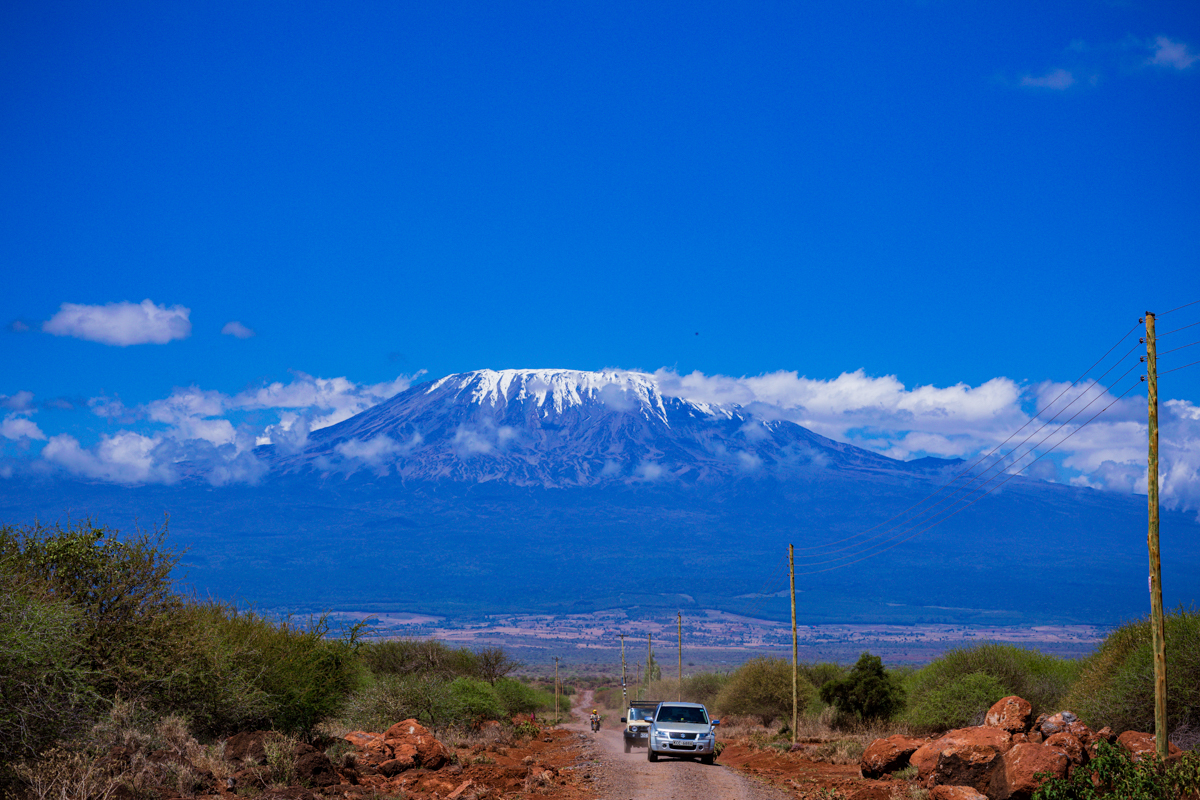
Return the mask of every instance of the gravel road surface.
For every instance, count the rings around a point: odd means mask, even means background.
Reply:
[[[790,796],[778,790],[755,781],[720,765],[706,766],[698,762],[662,757],[655,763],[648,763],[645,748],[636,748],[629,754],[623,753],[623,738],[620,728],[611,727],[613,721],[606,720],[607,726],[597,733],[591,732],[585,716],[562,726],[579,733],[583,754],[591,763],[590,768],[600,800],[733,800],[788,800]],[[591,694],[583,691],[576,706],[578,714],[585,715],[591,706]]]

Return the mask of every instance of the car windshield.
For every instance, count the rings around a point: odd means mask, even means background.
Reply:
[[[653,710],[634,709],[630,710],[628,718],[631,721],[642,721],[651,720],[653,716]]]
[[[662,723],[708,724],[708,718],[703,708],[680,706],[661,706],[656,721]]]

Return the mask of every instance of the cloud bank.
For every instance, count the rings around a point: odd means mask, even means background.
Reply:
[[[53,317],[42,324],[42,331],[58,336],[65,336],[117,346],[125,346],[150,343],[161,344],[188,337],[191,332],[190,309],[179,305],[168,307],[158,305],[147,299],[138,304],[124,302],[95,305],[64,303]]]
[[[859,370],[828,379],[809,379],[792,370],[738,377],[661,369],[653,374],[662,394],[715,405],[737,404],[762,422],[788,420],[830,438],[903,460],[928,456],[973,459],[995,450],[997,456],[1007,453],[1030,433],[1042,452],[1059,442],[1061,446],[1026,474],[1043,479],[1125,493],[1146,491],[1146,410],[1144,397],[1115,398],[1103,385],[1074,386],[1052,380],[1026,385],[1002,376],[977,385],[905,386],[895,375],[871,376]],[[176,389],[167,397],[131,409],[112,396],[90,399],[91,413],[117,428],[88,448],[66,433],[48,437],[29,417],[35,404],[28,391],[0,398],[9,413],[0,424],[0,437],[25,444],[45,441],[37,464],[88,478],[124,483],[171,482],[188,474],[202,476],[215,484],[256,481],[266,469],[252,453],[256,445],[271,444],[288,453],[303,448],[311,431],[338,423],[410,387],[422,373],[377,384],[358,384],[346,378],[319,378],[296,372],[291,381],[268,383],[232,395],[194,387]],[[1174,398],[1160,403],[1161,496],[1168,507],[1200,510],[1200,406]],[[381,474],[423,441],[419,432],[404,442],[384,436],[345,443],[337,450],[345,468],[368,468]],[[474,458],[503,450],[518,432],[510,428],[480,429],[460,426],[449,444],[459,458]],[[651,482],[665,476],[666,466],[649,462],[638,467],[637,478]],[[749,438],[763,427],[756,421],[744,430]],[[1095,412],[1108,407],[1101,417],[1081,427]],[[752,472],[762,465],[748,461],[741,466]],[[1034,411],[1047,407],[1049,411],[1033,422]],[[604,398],[620,405],[623,397]]]

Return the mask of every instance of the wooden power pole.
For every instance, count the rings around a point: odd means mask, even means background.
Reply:
[[[1165,760],[1168,753],[1166,710],[1165,635],[1163,610],[1159,537],[1158,458],[1158,405],[1155,326],[1155,315],[1147,311],[1145,317],[1147,357],[1149,453],[1148,458],[1148,546],[1150,566],[1151,622],[1155,685],[1155,730],[1156,748],[1159,758]]]
[[[677,701],[682,701],[682,635],[681,612],[677,612],[678,635],[679,639],[678,660],[678,674],[677,697]]]
[[[555,665],[555,725],[559,725],[559,690],[560,688],[558,664],[559,666],[559,657],[554,657]]]
[[[624,642],[625,634],[621,633],[619,636],[621,643],[621,664],[622,668],[621,677],[621,685],[623,693],[623,702],[626,710],[628,708],[629,703],[628,699],[626,675],[626,668],[625,649]]]
[[[652,664],[653,660],[652,647],[652,634],[648,632],[647,636],[648,646],[648,650],[646,674],[646,690],[648,696],[652,678]]]
[[[788,549],[791,604],[792,642],[793,646],[792,661],[792,745],[796,745],[798,721],[798,647],[794,560],[794,546],[790,543]]]

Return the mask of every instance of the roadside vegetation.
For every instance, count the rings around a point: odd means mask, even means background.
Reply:
[[[402,719],[415,718],[444,735],[493,719],[511,726],[512,717],[554,709],[554,692],[509,677],[519,665],[498,647],[476,651],[425,641],[366,642],[362,624],[332,636],[327,618],[278,619],[221,602],[187,597],[174,591],[170,577],[180,557],[168,544],[166,526],[126,535],[88,520],[52,526],[0,526],[0,796],[105,797],[117,790],[133,798],[155,796],[156,787],[170,786],[186,797],[203,782],[199,776],[144,757],[158,750],[186,754],[189,762],[219,771],[219,740],[240,731],[275,730],[285,742],[305,741],[337,749],[336,735],[352,730],[383,730]],[[118,775],[107,756],[115,747],[135,753]],[[279,778],[287,777],[283,758]]]
[[[511,731],[528,715],[552,716],[556,701],[552,682],[517,680],[519,665],[502,648],[463,649],[428,640],[367,641],[362,624],[334,633],[325,618],[279,619],[221,602],[182,596],[169,580],[180,556],[168,544],[166,526],[124,535],[88,520],[55,526],[0,527],[0,795],[46,797],[62,792],[57,781],[71,780],[68,796],[101,796],[87,781],[118,782],[129,797],[151,797],[155,787],[171,786],[184,797],[203,781],[196,775],[172,772],[171,762],[131,759],[130,773],[114,777],[103,756],[116,748],[141,753],[176,751],[215,775],[220,770],[219,741],[235,732],[273,729],[288,742],[306,741],[337,755],[341,736],[353,730],[379,731],[412,717],[454,741],[478,730]],[[792,671],[787,659],[753,658],[731,673],[695,673],[678,682],[654,670],[643,697],[704,702],[723,721],[720,740],[760,748],[789,749],[794,738],[810,759],[854,764],[870,740],[895,733],[922,735],[979,723],[994,701],[1014,693],[1032,702],[1035,714],[1072,709],[1092,728],[1153,730],[1153,672],[1147,619],[1115,630],[1091,658],[1071,661],[1013,645],[989,643],[949,651],[919,670],[891,670],[867,652],[852,667],[829,663],[801,665],[797,690],[802,714],[792,732]],[[1181,608],[1167,616],[1169,724],[1172,742],[1185,750],[1200,746],[1200,612]],[[605,711],[605,725],[615,727],[624,712],[621,689],[578,678]],[[1111,782],[1159,780],[1111,760]],[[1052,797],[1086,797],[1087,787],[1063,784]],[[575,688],[563,686],[559,698],[559,713],[567,717]]]

